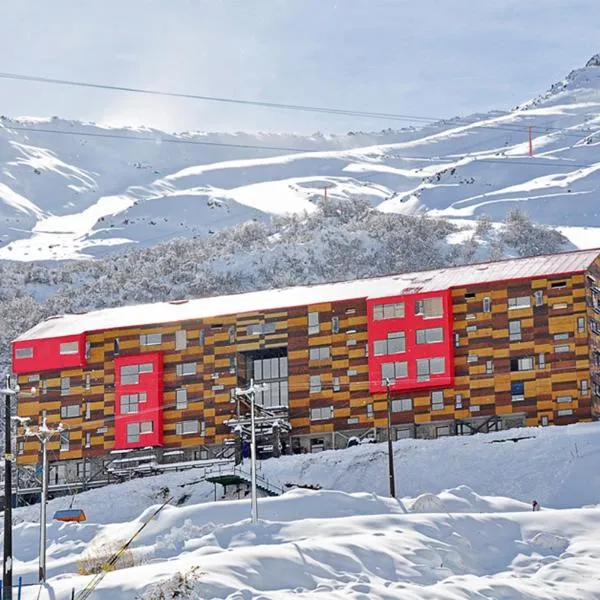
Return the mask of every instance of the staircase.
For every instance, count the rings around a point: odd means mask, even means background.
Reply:
[[[224,486],[244,483],[251,486],[251,472],[239,466],[227,465],[219,465],[205,473],[205,480],[214,483],[218,483]],[[257,488],[269,496],[273,497],[282,495],[284,492],[283,488],[257,473],[256,480]]]

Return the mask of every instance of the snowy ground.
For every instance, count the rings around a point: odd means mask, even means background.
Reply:
[[[48,586],[39,597],[67,600],[72,589],[81,590],[90,578],[75,575],[82,557],[101,554],[101,548],[126,540],[168,492],[179,506],[169,506],[143,532],[133,545],[137,566],[108,574],[92,597],[100,599],[169,598],[285,599],[289,598],[424,599],[597,599],[600,582],[600,479],[597,468],[600,451],[600,424],[581,424],[567,427],[524,429],[478,436],[427,441],[405,440],[395,443],[396,477],[400,500],[386,498],[386,446],[371,444],[344,450],[265,461],[261,466],[264,474],[283,483],[322,484],[323,490],[292,489],[281,497],[259,500],[260,524],[249,524],[249,500],[212,502],[213,485],[200,481],[199,472],[191,471],[134,481],[80,494],[74,504],[87,512],[88,522],[81,524],[49,523]],[[36,580],[39,506],[15,510],[15,573],[31,583]],[[48,514],[68,506],[69,498],[51,500]],[[37,598],[38,588],[27,587],[23,600]],[[536,497],[544,510],[532,514],[529,504]],[[160,594],[167,588],[188,590],[180,596]]]

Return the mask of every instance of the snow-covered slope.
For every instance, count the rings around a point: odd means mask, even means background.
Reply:
[[[171,135],[151,130],[116,130],[58,120],[43,122],[1,120],[0,155],[3,164],[0,179],[0,259],[55,259],[75,257],[96,247],[133,242],[147,244],[174,236],[202,235],[240,221],[277,214],[310,212],[327,187],[329,196],[343,198],[362,197],[383,211],[400,212],[428,211],[437,216],[466,219],[485,213],[498,220],[516,205],[524,208],[536,222],[566,227],[565,233],[575,240],[583,227],[600,227],[600,213],[596,197],[600,179],[600,68],[595,60],[575,71],[543,95],[509,112],[497,112],[430,124],[424,128],[342,136],[316,136],[229,134],[191,134]],[[533,138],[533,157],[529,157],[529,127]],[[581,245],[589,245],[590,231]]]
[[[386,498],[385,445],[368,444],[342,451],[274,459],[262,463],[264,473],[283,482],[324,485],[321,491],[293,489],[279,498],[259,499],[260,525],[248,524],[249,500],[212,502],[212,485],[202,481],[199,472],[172,473],[78,494],[74,503],[88,514],[86,524],[49,524],[49,585],[44,597],[65,600],[90,581],[75,571],[125,540],[168,494],[178,506],[169,506],[136,538],[131,559],[140,565],[108,574],[93,597],[101,599],[229,598],[233,599],[336,598],[378,599],[409,598],[455,599],[467,598],[592,600],[600,587],[600,507],[600,478],[595,474],[600,448],[600,423],[562,427],[525,429],[432,441],[403,440],[395,443],[396,485],[403,498],[397,501]],[[15,572],[27,582],[35,581],[37,565],[37,505],[15,510]],[[50,501],[49,513],[69,505],[68,497]],[[530,503],[535,497],[543,504],[541,513],[531,513]],[[27,588],[24,600],[37,598],[37,587]],[[162,594],[168,588],[186,590],[181,596]]]

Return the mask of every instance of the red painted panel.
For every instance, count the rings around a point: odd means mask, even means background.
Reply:
[[[12,367],[14,373],[19,374],[32,372],[39,373],[44,371],[86,366],[86,353],[85,334],[79,334],[68,336],[34,340],[16,341],[12,343]],[[60,354],[61,344],[77,342],[77,351],[69,354]],[[30,356],[17,358],[17,350],[24,352],[30,351]]]
[[[396,379],[390,387],[391,391],[403,391],[432,388],[451,387],[454,383],[453,326],[451,289],[435,292],[419,293],[367,300],[368,320],[369,370],[370,389],[371,393],[385,392],[386,388],[381,376],[381,363],[400,361],[408,363],[408,377]],[[388,333],[405,331],[405,352],[375,357],[374,341],[386,340]],[[417,377],[417,359],[443,357],[445,361],[444,373],[431,375],[427,381],[419,381]],[[442,296],[443,308],[443,316],[438,318],[427,318],[415,314],[415,301]],[[404,317],[378,320],[373,319],[373,307],[378,304],[403,302],[405,306]],[[416,344],[416,330],[437,327],[443,328],[443,342],[420,344]]]
[[[162,446],[163,442],[163,357],[162,353],[146,353],[138,355],[119,357],[115,359],[115,449],[130,449],[151,446]],[[121,380],[121,367],[138,365],[152,363],[152,372],[145,372],[139,373],[137,383],[124,384]],[[133,414],[122,414],[120,399],[122,395],[146,393],[146,401],[138,404],[138,412]],[[127,436],[128,424],[133,423],[140,423],[152,422],[152,431],[148,433],[140,433],[138,442],[128,442]]]

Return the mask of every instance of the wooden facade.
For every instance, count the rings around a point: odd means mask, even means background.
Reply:
[[[160,391],[162,399],[159,439],[145,445],[143,430],[132,448],[159,445],[164,449],[195,449],[220,447],[233,437],[228,421],[234,417],[236,406],[231,396],[236,387],[248,384],[248,363],[258,357],[286,358],[284,415],[291,427],[289,450],[343,446],[349,438],[374,431],[380,439],[387,425],[387,391],[379,378],[373,386],[375,334],[366,307],[413,296],[418,290],[392,296],[351,298],[233,314],[84,332],[85,355],[80,366],[46,368],[37,372],[29,365],[23,370],[14,359],[19,385],[18,414],[39,425],[43,414],[51,426],[63,422],[65,434],[49,443],[51,460],[76,460],[106,457],[118,447],[116,429],[124,418],[116,402],[120,379],[114,364],[125,357],[161,356]],[[443,333],[451,338],[452,385],[441,387],[432,379],[429,386],[412,379],[390,385],[394,436],[434,437],[522,425],[560,425],[600,417],[600,258],[595,257],[585,269],[542,276],[523,276],[501,280],[454,285],[439,290],[449,294],[449,329]],[[38,461],[39,444],[18,432],[18,462],[30,465]],[[141,400],[134,407],[143,422],[145,407]],[[13,352],[32,342],[16,339]]]

